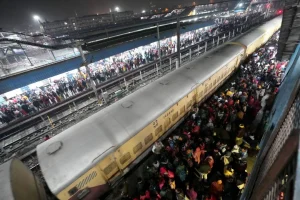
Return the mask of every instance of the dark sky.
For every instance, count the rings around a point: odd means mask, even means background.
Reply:
[[[79,16],[83,15],[109,12],[109,8],[113,8],[118,5],[122,10],[132,10],[136,12],[141,12],[142,9],[149,9],[149,4],[150,0],[5,0],[0,0],[0,28],[3,28],[5,30],[13,30],[15,27],[18,31],[27,28],[25,27],[32,26],[38,28],[38,24],[34,21],[32,17],[34,14],[39,15],[42,19],[46,19],[49,21],[66,18],[75,15],[74,12],[75,9]],[[192,5],[193,0],[152,0],[151,1],[155,4],[160,7],[165,7],[172,6],[178,4]],[[209,0],[194,0],[198,3],[205,3]]]

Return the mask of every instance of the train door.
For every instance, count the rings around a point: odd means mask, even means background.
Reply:
[[[164,126],[166,132],[171,126],[171,120],[169,116],[167,117],[165,117],[164,122]]]
[[[198,90],[197,95],[197,103],[201,101],[204,97],[204,84],[202,84],[196,89]]]
[[[204,92],[205,96],[208,92],[208,83],[205,83],[205,87]]]

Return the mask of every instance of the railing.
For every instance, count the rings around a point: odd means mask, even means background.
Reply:
[[[74,124],[87,117],[91,114],[98,111],[107,106],[158,78],[176,69],[177,52],[176,53],[161,58],[162,66],[159,65],[159,60],[141,67],[110,80],[99,85],[96,90],[101,91],[106,99],[106,104],[101,106],[97,105],[97,100],[94,95],[93,91],[89,90],[82,95],[73,97],[72,99],[68,100],[53,108],[30,118],[13,127],[13,126],[6,127],[6,129],[1,131],[2,135],[1,144],[5,152],[2,155],[3,161],[15,154],[19,156],[25,157],[29,154],[34,151],[35,146],[43,141],[42,139],[46,134],[52,136],[58,134],[66,128]],[[249,23],[229,32],[223,33],[210,39],[191,46],[185,49],[181,50],[181,64],[183,65],[209,50],[228,41],[233,37],[250,28],[253,24]],[[29,121],[42,122],[34,128],[32,128],[32,123],[28,128],[24,124]],[[85,102],[88,101],[84,106],[79,106],[81,102]],[[23,128],[18,130],[18,127],[22,127]],[[47,118],[51,119],[48,122]]]

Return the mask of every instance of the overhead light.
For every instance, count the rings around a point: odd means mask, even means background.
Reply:
[[[41,18],[37,15],[35,15],[33,16],[34,20],[35,20],[39,21],[40,19]]]

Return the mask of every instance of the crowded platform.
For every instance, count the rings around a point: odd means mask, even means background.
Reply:
[[[285,64],[275,62],[275,56],[277,52],[277,42],[278,34],[276,35],[263,47],[257,50],[241,67],[233,79],[229,80],[221,89],[199,107],[195,106],[190,117],[165,140],[156,142],[152,148],[153,156],[143,168],[142,176],[137,178],[137,184],[134,192],[129,192],[128,187],[133,187],[128,183],[121,186],[122,194],[122,199],[146,200],[150,199],[181,200],[191,200],[202,199],[209,200],[226,199],[230,200],[239,198],[243,192],[256,155],[259,150],[259,144],[264,128],[264,121],[268,115],[276,96],[284,70]]]
[[[28,115],[33,114],[63,101],[74,95],[78,94],[86,90],[90,87],[90,81],[84,66],[79,70],[74,70],[69,73],[50,78],[51,80],[49,84],[36,86],[33,89],[27,86],[21,94],[6,96],[0,98],[0,124],[8,124],[13,121]],[[89,64],[93,81],[97,85],[121,74],[134,69],[158,59],[159,55],[157,48],[157,43],[151,43],[151,44],[124,52],[120,54]],[[222,20],[216,20],[216,26],[202,28],[202,29],[187,32],[181,35],[181,48],[185,48],[189,46],[200,42],[207,39],[213,35],[217,34],[224,29],[231,29],[234,24],[239,24],[247,19],[244,17],[229,17]],[[177,51],[177,39],[174,35],[173,37],[161,40],[161,55],[164,56],[169,55]]]

